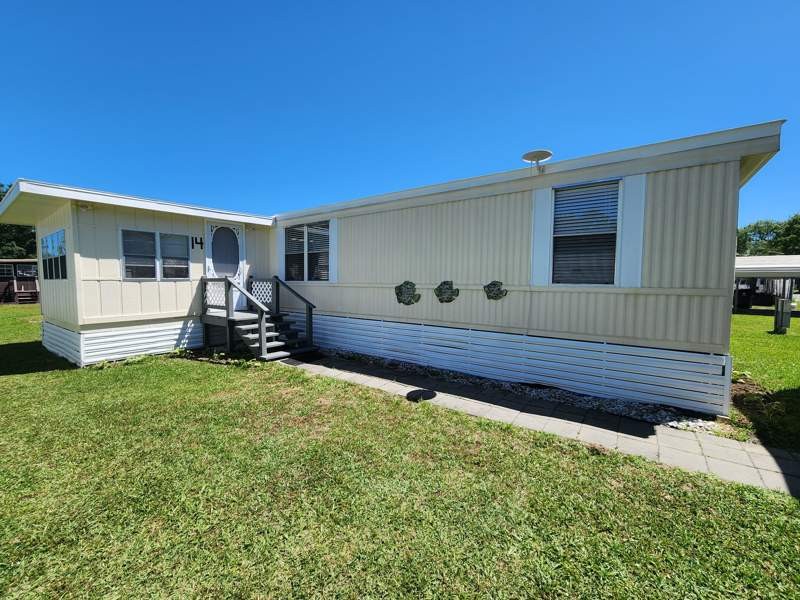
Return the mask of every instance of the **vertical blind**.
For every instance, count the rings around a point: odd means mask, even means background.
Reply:
[[[287,281],[329,281],[329,252],[330,246],[329,221],[321,221],[307,224],[293,226],[285,229],[285,274]]]
[[[555,189],[553,240],[553,283],[584,284],[614,284],[619,181],[613,181]]]

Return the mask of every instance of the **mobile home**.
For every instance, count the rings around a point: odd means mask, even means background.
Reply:
[[[44,345],[79,365],[179,347],[243,343],[261,357],[277,358],[317,347],[343,349],[506,380],[546,384],[598,396],[663,403],[710,413],[727,414],[731,365],[729,343],[739,189],[779,150],[782,120],[574,159],[271,216],[257,216],[22,180],[16,182],[0,207],[0,222],[35,225],[41,249],[39,261]]]

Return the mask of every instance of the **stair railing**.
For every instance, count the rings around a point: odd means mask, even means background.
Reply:
[[[267,317],[270,313],[270,309],[263,304],[242,286],[233,279],[226,277],[228,287],[226,297],[226,303],[230,306],[235,306],[234,290],[238,290],[249,302],[253,306],[256,308],[258,315],[259,349],[261,355],[266,354],[266,323]]]
[[[273,276],[274,285],[273,294],[273,309],[277,315],[280,311],[280,295],[279,291],[281,287],[286,289],[305,305],[305,331],[307,344],[313,347],[313,310],[316,306],[300,294],[285,282],[277,276]]]

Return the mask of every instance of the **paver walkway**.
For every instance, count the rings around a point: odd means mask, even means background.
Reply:
[[[379,389],[417,401],[421,400],[476,416],[555,434],[693,471],[713,474],[724,479],[790,493],[800,497],[800,453],[737,441],[708,434],[685,431],[597,411],[477,387],[450,383],[439,379],[415,375],[340,358],[325,357],[313,362],[306,362],[290,359],[283,361],[312,373],[328,376]]]

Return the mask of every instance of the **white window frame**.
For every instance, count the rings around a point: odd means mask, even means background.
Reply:
[[[314,220],[280,226],[277,238],[279,264],[278,269],[278,276],[290,283],[304,283],[316,285],[323,285],[338,282],[338,218],[322,218]],[[309,224],[327,221],[329,225],[329,245],[328,249],[329,271],[329,280],[310,280],[308,265],[308,232],[307,228]],[[303,256],[304,276],[303,280],[286,280],[285,262],[286,252],[286,229],[299,226],[304,226],[304,241]]]
[[[60,227],[57,229],[52,230],[47,233],[40,236],[37,241],[37,251],[39,255],[39,260],[37,263],[37,278],[41,278],[42,282],[46,279],[45,274],[45,260],[42,249],[42,242],[47,238],[62,231],[64,232],[64,254],[48,258],[59,258],[64,255],[67,266],[67,277],[50,278],[46,281],[51,281],[68,280],[71,268],[68,265],[67,257],[69,256],[69,253],[67,241],[67,227]],[[60,274],[60,267],[59,269],[59,276]]]
[[[615,288],[613,287],[619,287],[619,271],[621,256],[621,246],[620,242],[621,232],[621,222],[622,206],[624,195],[623,190],[624,180],[620,177],[614,177],[566,184],[552,188],[551,196],[551,200],[553,204],[553,216],[550,226],[550,251],[549,272],[548,279],[551,286],[559,288],[570,287]],[[613,283],[554,283],[552,280],[553,274],[554,248],[555,235],[554,230],[555,226],[554,209],[555,194],[556,190],[562,187],[582,187],[580,186],[602,183],[610,183],[614,181],[618,182],[618,191],[615,242],[615,258],[614,279]]]
[[[154,230],[145,227],[125,226],[118,229],[118,239],[120,274],[121,280],[132,282],[191,281],[192,259],[191,234],[177,232]],[[150,278],[140,277],[126,277],[125,272],[125,259],[123,233],[125,231],[152,233],[155,237],[155,277]],[[189,269],[187,278],[168,278],[162,277],[162,263],[160,239],[161,233],[176,235],[187,237],[189,246]]]
[[[594,288],[637,287],[641,284],[642,239],[644,212],[644,184],[639,185],[638,179],[646,176],[638,175],[631,177],[614,177],[574,182],[565,182],[558,186],[534,189],[532,195],[531,260],[531,276],[530,283],[532,287],[575,288]],[[554,235],[555,220],[554,213],[555,191],[561,187],[575,187],[600,183],[609,183],[617,180],[619,185],[617,207],[614,282],[605,284],[593,283],[553,283]],[[623,252],[623,237],[626,233],[623,224],[627,216],[625,186],[626,180],[637,178],[637,191],[642,194],[641,211],[637,210],[636,214],[639,222],[635,223],[638,230],[638,244],[639,256],[634,258],[639,266],[638,275],[638,285],[631,285],[636,281],[636,277],[629,277],[629,282],[622,282],[622,264],[625,259]],[[636,244],[628,249],[633,251]]]
[[[159,231],[156,233],[157,237],[157,263],[158,269],[157,273],[159,281],[187,281],[191,279],[191,236],[182,233],[166,232]],[[187,253],[187,277],[163,277],[163,258],[161,254],[161,235],[172,235],[186,237]]]

